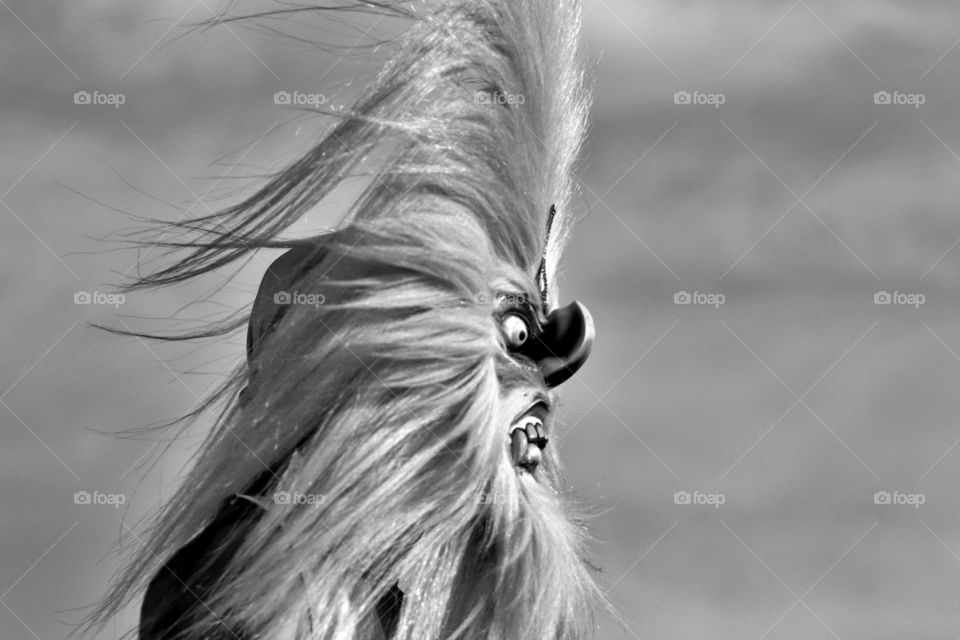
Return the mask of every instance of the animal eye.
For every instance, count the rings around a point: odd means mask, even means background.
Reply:
[[[511,313],[506,315],[501,322],[501,329],[505,338],[507,345],[512,348],[518,348],[525,344],[529,337],[529,328],[526,321],[519,316]]]

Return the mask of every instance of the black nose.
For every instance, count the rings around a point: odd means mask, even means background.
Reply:
[[[542,332],[535,341],[533,358],[538,364],[548,387],[556,387],[571,377],[586,361],[589,356],[595,336],[595,331],[592,317],[587,309],[582,303],[575,301],[568,305],[554,310],[548,316]]]

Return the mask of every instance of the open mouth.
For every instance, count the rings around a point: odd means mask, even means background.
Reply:
[[[530,474],[534,474],[541,462],[544,450],[548,442],[545,432],[543,422],[547,412],[546,406],[542,403],[537,403],[532,407],[511,426],[510,437],[510,444],[512,460],[519,470]]]

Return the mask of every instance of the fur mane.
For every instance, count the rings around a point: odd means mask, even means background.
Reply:
[[[247,199],[221,212],[173,225],[183,239],[166,245],[187,255],[129,285],[130,289],[157,287],[191,279],[250,256],[257,249],[294,246],[279,236],[377,151],[387,149],[371,180],[335,232],[305,240],[325,256],[291,285],[298,292],[323,296],[322,305],[292,305],[246,367],[236,371],[214,398],[228,398],[248,384],[247,404],[228,402],[182,485],[152,523],[139,548],[90,619],[91,626],[103,623],[134,598],[167,558],[210,522],[225,499],[245,491],[266,468],[271,470],[267,492],[316,496],[310,505],[269,501],[215,588],[207,611],[193,623],[191,639],[225,626],[250,638],[372,640],[382,636],[371,622],[378,597],[398,580],[406,594],[395,639],[579,639],[591,635],[593,606],[601,600],[585,558],[586,532],[565,498],[555,444],[547,448],[537,482],[520,476],[508,454],[508,427],[537,399],[556,402],[535,371],[509,358],[493,316],[495,291],[507,291],[538,299],[536,273],[545,254],[551,306],[556,304],[556,267],[569,230],[574,164],[584,136],[589,106],[579,43],[580,8],[577,0],[452,0],[422,3],[416,12],[397,1],[360,4],[411,22],[382,71],[326,136]],[[553,204],[557,212],[546,247],[547,219]],[[288,10],[224,19],[258,19]],[[331,8],[291,5],[302,12]],[[556,443],[549,415],[544,425]]]

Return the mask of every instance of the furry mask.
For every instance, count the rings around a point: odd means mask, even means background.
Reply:
[[[105,620],[240,494],[257,503],[257,516],[230,530],[230,544],[217,546],[201,563],[217,569],[179,638],[372,639],[386,635],[376,623],[378,604],[397,584],[404,596],[391,637],[405,639],[582,639],[592,632],[591,609],[601,599],[584,556],[585,531],[564,498],[554,435],[555,388],[585,361],[594,334],[589,314],[580,303],[559,307],[555,273],[568,232],[573,166],[583,138],[589,105],[579,48],[580,7],[576,0],[450,0],[413,11],[400,2],[363,3],[412,22],[384,69],[325,138],[249,198],[225,211],[175,226],[193,237],[174,246],[190,251],[181,261],[135,282],[132,288],[159,286],[193,278],[267,247],[288,250],[266,273],[248,322],[248,361],[217,397],[227,398],[243,386],[240,400],[228,403],[184,482],[149,530],[145,547],[120,576],[94,619]],[[383,152],[371,180],[335,232],[293,243],[278,240],[283,230],[321,201],[374,151]]]

